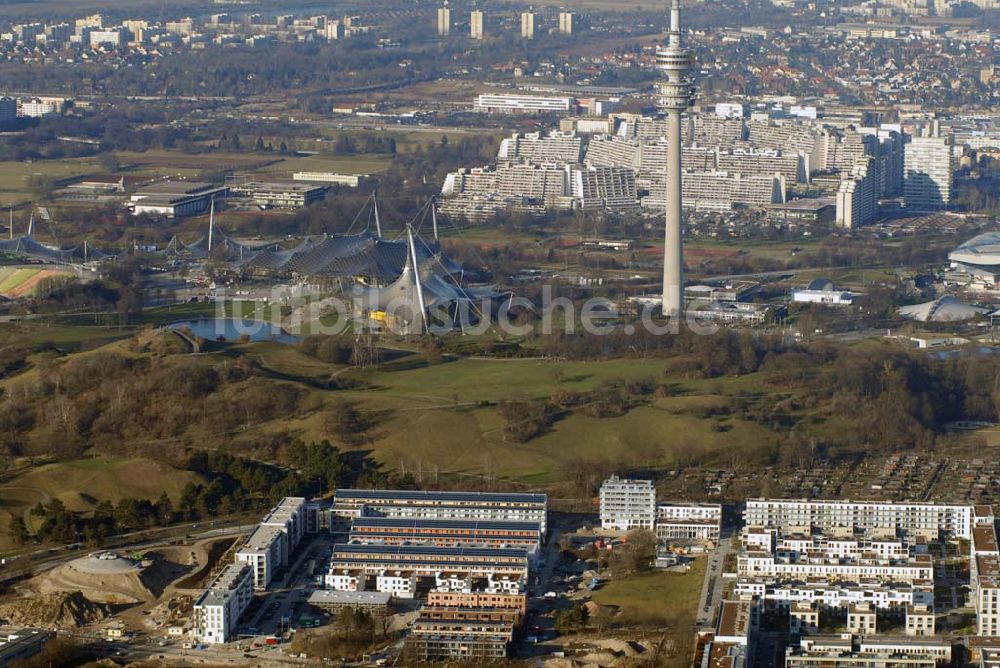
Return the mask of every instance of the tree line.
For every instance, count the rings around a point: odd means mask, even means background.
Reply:
[[[121,534],[159,527],[167,527],[179,522],[205,520],[253,511],[264,511],[288,495],[312,497],[329,493],[338,487],[359,484],[380,488],[390,483],[390,478],[381,472],[377,464],[364,455],[345,456],[328,441],[309,443],[294,441],[288,445],[291,466],[284,467],[248,459],[217,451],[194,451],[182,467],[197,474],[203,482],[188,482],[174,500],[165,492],[155,499],[122,498],[117,503],[107,500],[99,501],[90,513],[72,511],[58,498],[36,504],[28,513],[37,526],[33,532],[20,514],[11,518],[7,534],[19,546],[33,541],[63,543],[81,542],[91,547],[101,547],[110,538]]]

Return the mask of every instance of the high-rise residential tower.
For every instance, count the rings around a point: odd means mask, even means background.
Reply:
[[[438,9],[437,16],[437,31],[439,36],[446,37],[450,35],[451,23],[451,10],[448,1],[446,0],[445,1],[442,7]]]
[[[684,310],[683,262],[681,216],[682,142],[681,114],[691,106],[694,96],[694,84],[689,75],[692,68],[692,54],[681,45],[680,10],[680,0],[672,0],[668,44],[658,49],[656,57],[658,69],[666,76],[658,85],[660,105],[667,114],[667,133],[668,151],[666,173],[666,229],[665,233],[662,311],[665,316],[673,318],[682,317]]]
[[[572,35],[573,33],[575,15],[571,12],[567,11],[563,11],[559,13],[559,33],[565,35]]]
[[[933,127],[926,132],[926,136],[915,136],[905,147],[904,200],[907,208],[917,211],[933,211],[947,208],[951,202],[954,188],[955,162],[950,137],[942,136],[935,122]]]
[[[470,38],[476,40],[482,40],[484,37],[484,28],[485,18],[484,13],[480,10],[475,10],[471,12],[470,19]]]
[[[533,40],[535,36],[535,32],[538,19],[538,15],[532,10],[521,13],[521,38],[529,40]]]

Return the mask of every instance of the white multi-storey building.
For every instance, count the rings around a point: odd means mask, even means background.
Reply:
[[[336,40],[343,40],[346,36],[346,28],[345,24],[338,20],[328,21],[325,30],[326,38],[331,41]]]
[[[861,538],[821,534],[791,533],[778,533],[772,530],[763,530],[751,527],[744,530],[744,541],[748,549],[761,545],[764,550],[773,552],[784,557],[795,558],[851,559],[872,556],[876,558],[904,560],[916,554],[927,554],[926,544],[913,545],[900,539],[891,537],[879,538]]]
[[[474,40],[480,40],[484,39],[484,32],[485,14],[480,10],[473,10],[470,15],[470,38]]]
[[[546,532],[547,500],[546,494],[520,493],[452,492],[397,490],[378,490],[338,489],[335,494],[334,514],[343,519],[349,520],[355,517],[386,517],[405,518],[537,522],[543,536]]]
[[[869,532],[890,532],[910,538],[922,536],[935,540],[944,537],[972,539],[973,506],[916,502],[863,502],[822,500],[750,499],[747,503],[744,519],[747,526],[775,529],[784,532],[800,528],[810,528],[826,531],[841,529],[862,533]]]
[[[604,208],[613,210],[634,208],[638,206],[638,194],[635,173],[630,169],[618,167],[593,167],[584,169],[569,168],[569,194],[576,205],[583,209]]]
[[[955,160],[950,137],[930,136],[928,137],[913,137],[910,143],[906,145],[905,154],[904,200],[907,208],[919,211],[933,211],[947,208],[951,202],[954,191]]]
[[[844,291],[804,289],[794,290],[792,300],[797,303],[809,303],[842,306],[848,306],[853,304],[855,296],[852,292]]]
[[[324,584],[327,589],[335,591],[349,591],[351,592],[364,591],[367,578],[363,572],[358,570],[344,569],[336,570],[332,569],[324,575]]]
[[[538,15],[533,12],[529,11],[521,13],[521,36],[523,39],[532,40],[535,38],[535,33],[538,22]]]
[[[268,588],[276,572],[282,564],[282,555],[287,554],[287,550],[285,546],[286,536],[281,528],[274,526],[258,526],[249,536],[243,546],[238,549],[235,555],[236,562],[249,565],[252,570],[255,590],[264,590]]]
[[[38,118],[60,113],[61,107],[57,101],[50,99],[33,98],[31,99],[19,99],[17,105],[17,116],[24,118]]]
[[[721,118],[743,118],[745,114],[745,104],[737,102],[734,103],[720,102],[715,105],[715,115]]]
[[[103,17],[99,14],[94,14],[87,17],[76,19],[74,23],[75,34],[80,35],[86,28],[99,29],[103,27]]]
[[[785,179],[780,173],[751,175],[731,174],[719,171],[685,172],[682,184],[683,201],[682,205],[686,208],[702,211],[728,211],[736,207],[751,207],[762,208],[770,204],[785,203],[787,186]],[[642,207],[657,209],[665,205],[666,186],[664,181],[655,181],[651,183],[649,196],[642,198]]]
[[[238,622],[253,598],[253,575],[250,566],[243,564],[232,564],[225,567],[222,571],[194,603],[194,627],[192,632],[196,640],[203,643],[225,643],[233,639]]]
[[[559,14],[559,33],[565,35],[572,35],[574,31],[574,24],[575,16],[572,12],[566,11],[561,11]]]
[[[912,605],[921,605],[933,607],[934,595],[932,583],[861,583],[846,581],[817,582],[804,579],[777,581],[766,578],[744,578],[739,579],[733,593],[738,598],[746,596],[770,603],[779,609],[787,609],[795,603],[815,604],[824,609],[843,609],[853,604],[867,602],[879,609],[902,609]]]
[[[602,135],[595,135],[588,143],[585,162],[589,165],[601,167],[626,167],[638,171],[641,166],[641,154],[643,145],[640,140]]]
[[[952,655],[952,645],[950,640],[942,638],[917,638],[902,636],[857,636],[845,634],[835,636],[813,635],[802,636],[798,645],[789,645],[785,651],[784,668],[877,668],[932,668],[950,663]]]
[[[276,572],[289,565],[290,556],[300,543],[305,533],[317,533],[328,516],[318,503],[310,503],[301,497],[286,497],[266,514],[260,523],[236,553],[236,562],[251,565],[255,590],[264,590],[269,586]]]
[[[681,540],[690,540],[714,543],[720,539],[722,516],[722,506],[718,504],[699,504],[667,503],[658,505],[656,511],[656,532],[658,540],[662,542]]]
[[[404,599],[413,599],[416,593],[416,577],[414,573],[409,571],[384,571],[376,576],[376,590],[380,592],[387,593],[395,598]]]
[[[128,37],[128,31],[121,27],[98,30],[94,30],[89,33],[89,46],[94,47],[109,45],[116,48],[123,46],[127,43]]]
[[[774,554],[756,553],[742,553],[737,558],[738,577],[791,579],[812,577],[833,580],[858,581],[864,579],[909,583],[933,581],[933,563],[930,555],[920,555],[904,561],[873,558],[849,559],[801,559],[782,557]]]
[[[1000,636],[1000,554],[995,529],[992,524],[980,524],[974,529],[970,563],[970,580],[977,616],[977,630],[979,636]]]
[[[563,97],[504,94],[480,94],[476,100],[474,109],[481,112],[496,113],[568,113],[573,107],[573,98]]]
[[[502,141],[497,157],[498,161],[511,161],[522,160],[535,163],[546,163],[553,162],[558,163],[575,164],[580,162],[582,147],[582,138],[571,132],[562,132],[554,131],[545,136],[541,132],[521,134],[516,133]]]
[[[446,37],[450,35],[451,25],[451,9],[447,2],[437,11],[437,34],[442,37]]]
[[[600,517],[602,529],[625,531],[636,529],[653,529],[656,518],[656,491],[652,480],[625,479],[613,476],[603,482],[600,491]]]
[[[301,541],[306,529],[306,499],[299,497],[287,497],[269,512],[259,524],[263,527],[274,527],[280,530],[286,536],[281,546],[282,550],[278,562],[280,566],[287,566],[289,562],[289,555],[294,551]]]
[[[878,215],[878,199],[880,179],[877,160],[869,157],[856,164],[842,179],[836,197],[836,222],[839,227],[855,228],[875,220]]]

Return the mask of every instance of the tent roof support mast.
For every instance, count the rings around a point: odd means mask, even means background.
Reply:
[[[422,327],[422,333],[426,333],[428,329],[426,310],[420,274],[415,247],[412,227],[407,224],[407,231],[411,265],[415,282],[420,310],[420,316]]]
[[[372,194],[372,198],[377,236],[381,239],[383,237],[378,206],[377,195],[377,189]]]
[[[207,244],[209,254],[212,250],[213,246],[213,235],[215,219],[215,198],[213,197],[211,201],[210,217],[209,224],[208,236],[208,240]]]
[[[438,226],[438,222],[436,212],[436,198],[431,198],[431,208],[433,231],[433,235],[435,242],[439,242]]]

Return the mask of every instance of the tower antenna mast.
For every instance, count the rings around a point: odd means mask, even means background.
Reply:
[[[693,66],[691,53],[681,44],[680,0],[671,0],[669,40],[667,45],[658,49],[656,56],[657,67],[664,75],[658,86],[661,107],[667,114],[667,134],[668,150],[666,172],[666,224],[664,244],[664,264],[662,300],[662,314],[669,318],[681,318],[684,312],[683,259],[681,215],[682,209],[682,147],[681,114],[691,106],[695,92],[693,81],[689,76]]]

